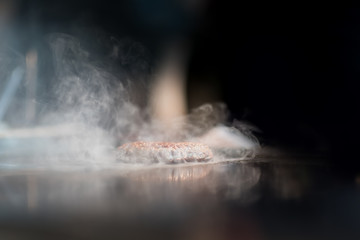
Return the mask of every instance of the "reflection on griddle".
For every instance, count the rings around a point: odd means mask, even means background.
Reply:
[[[67,212],[72,213],[77,211],[98,212],[112,212],[116,210],[128,212],[135,211],[141,208],[147,208],[153,204],[166,203],[174,208],[183,206],[182,204],[206,197],[208,202],[220,198],[240,198],[245,199],[249,190],[260,180],[260,170],[256,167],[246,164],[205,164],[190,166],[167,166],[146,169],[116,170],[66,172],[46,171],[31,171],[3,172],[0,176],[0,209],[8,211],[16,211],[20,209],[33,212],[45,210],[56,214],[59,209],[62,214]]]
[[[267,236],[280,227],[281,233],[284,226],[300,226],[293,231],[299,232],[303,229],[309,231],[309,226],[317,223],[326,213],[329,218],[326,223],[332,225],[331,219],[343,219],[335,213],[331,215],[328,209],[333,209],[337,201],[324,206],[321,199],[329,199],[329,195],[333,197],[333,192],[328,193],[318,190],[326,188],[320,184],[331,184],[331,179],[327,176],[323,165],[298,164],[288,161],[279,162],[256,159],[252,161],[229,162],[188,165],[168,165],[126,168],[120,164],[118,168],[98,170],[83,170],[64,171],[30,169],[0,170],[0,236],[3,240],[10,236],[16,239],[47,239],[59,236],[72,239],[163,239],[263,239],[264,231]],[[353,204],[360,198],[354,192],[348,191],[353,198],[338,198],[340,204],[346,203]],[[299,205],[302,201],[311,211],[299,211]],[[355,234],[350,221],[346,222],[347,229]],[[308,198],[308,196],[323,196],[319,199]],[[326,231],[320,227],[317,231],[322,234]],[[296,215],[296,219],[289,217],[289,213]],[[301,219],[306,219],[307,225]],[[264,226],[260,221],[266,222]]]

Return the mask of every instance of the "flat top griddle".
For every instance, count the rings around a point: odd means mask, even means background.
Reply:
[[[142,166],[108,168],[99,170],[80,168],[72,171],[40,168],[34,169],[4,168],[0,170],[0,238],[29,239],[116,239],[122,238],[141,239],[204,239],[336,239],[357,239],[360,235],[357,224],[360,220],[360,189],[356,182],[340,182],[334,178],[333,172],[336,167],[330,165],[317,156],[260,156],[251,160],[231,160],[202,164]]]

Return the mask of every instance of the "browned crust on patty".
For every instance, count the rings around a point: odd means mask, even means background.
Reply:
[[[140,141],[138,142],[133,142],[124,144],[118,148],[118,155],[117,157],[119,161],[130,162],[163,162],[170,163],[193,162],[201,162],[210,160],[213,156],[211,149],[206,145],[201,143],[189,142],[144,142]]]

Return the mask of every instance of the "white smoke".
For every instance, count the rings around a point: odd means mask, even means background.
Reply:
[[[145,92],[139,93],[132,83],[133,79],[122,70],[107,66],[107,58],[99,58],[84,47],[78,39],[64,34],[53,34],[49,39],[54,69],[54,79],[45,79],[51,82],[51,87],[42,99],[37,99],[38,109],[38,124],[4,131],[0,129],[0,188],[3,198],[2,208],[8,211],[18,212],[19,208],[34,211],[46,209],[49,213],[73,217],[75,213],[85,217],[87,213],[107,212],[113,214],[115,210],[121,216],[133,216],[142,208],[148,208],[155,204],[159,206],[170,205],[179,212],[189,209],[189,203],[200,203],[215,201],[220,196],[245,203],[256,200],[257,193],[250,190],[260,181],[261,172],[258,167],[247,164],[217,164],[227,161],[253,158],[260,145],[251,132],[251,128],[239,122],[228,123],[228,112],[224,103],[206,104],[195,109],[188,115],[173,120],[170,125],[165,125],[151,118],[146,106],[140,106],[133,98],[133,93],[146,96]],[[175,142],[188,141],[206,143],[212,150],[215,158],[205,163],[186,163],[171,165],[161,162],[154,164],[146,164],[146,160],[140,163],[125,163],[124,159],[116,159],[116,149],[119,145],[133,141],[170,141]],[[110,50],[107,55],[110,59],[118,56],[124,62],[123,51],[118,49],[115,54]],[[7,114],[15,118],[23,109],[12,108]],[[13,70],[22,64],[11,64]],[[2,69],[0,65],[0,78]]]
[[[52,54],[54,70],[54,77],[51,92],[51,99],[43,100],[49,102],[44,110],[40,111],[39,123],[49,129],[47,141],[35,144],[31,152],[35,158],[34,163],[40,163],[44,166],[53,166],[57,169],[61,166],[77,166],[103,168],[111,167],[119,163],[120,159],[115,159],[116,147],[123,143],[139,140],[146,141],[192,141],[205,143],[215,150],[217,160],[231,157],[238,159],[251,158],[260,145],[247,128],[238,123],[232,125],[226,123],[228,114],[225,104],[206,104],[194,110],[188,115],[174,120],[171,125],[164,126],[162,123],[150,118],[146,106],[140,107],[134,102],[131,95],[136,89],[130,91],[132,81],[123,69],[114,68],[110,59],[117,58],[124,60],[124,56],[119,55],[124,52],[119,50],[119,46],[111,49],[106,56],[98,59],[96,54],[87,50],[77,38],[64,34],[52,34],[49,38],[49,44]],[[118,45],[120,41],[115,41]]]

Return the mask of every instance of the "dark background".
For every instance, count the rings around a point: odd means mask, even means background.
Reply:
[[[89,1],[16,1],[13,25],[20,37],[16,41],[21,52],[25,52],[36,40],[36,35],[54,32],[62,32],[74,34],[74,26],[85,26],[99,29],[120,39],[125,37],[141,43],[147,50],[150,65],[161,55],[162,47],[175,39],[184,39],[191,44],[188,68],[188,98],[189,108],[195,107],[200,103],[196,96],[201,86],[213,86],[209,91],[216,89],[216,93],[202,99],[207,102],[224,101],[228,106],[231,113],[230,117],[250,122],[257,126],[261,131],[258,135],[263,145],[281,146],[291,150],[296,154],[309,153],[321,153],[328,157],[330,163],[335,164],[344,175],[354,175],[359,168],[358,153],[359,119],[358,115],[359,91],[356,83],[360,77],[360,9],[335,5],[311,2],[291,3],[232,3],[218,0],[192,1],[159,0]]]

